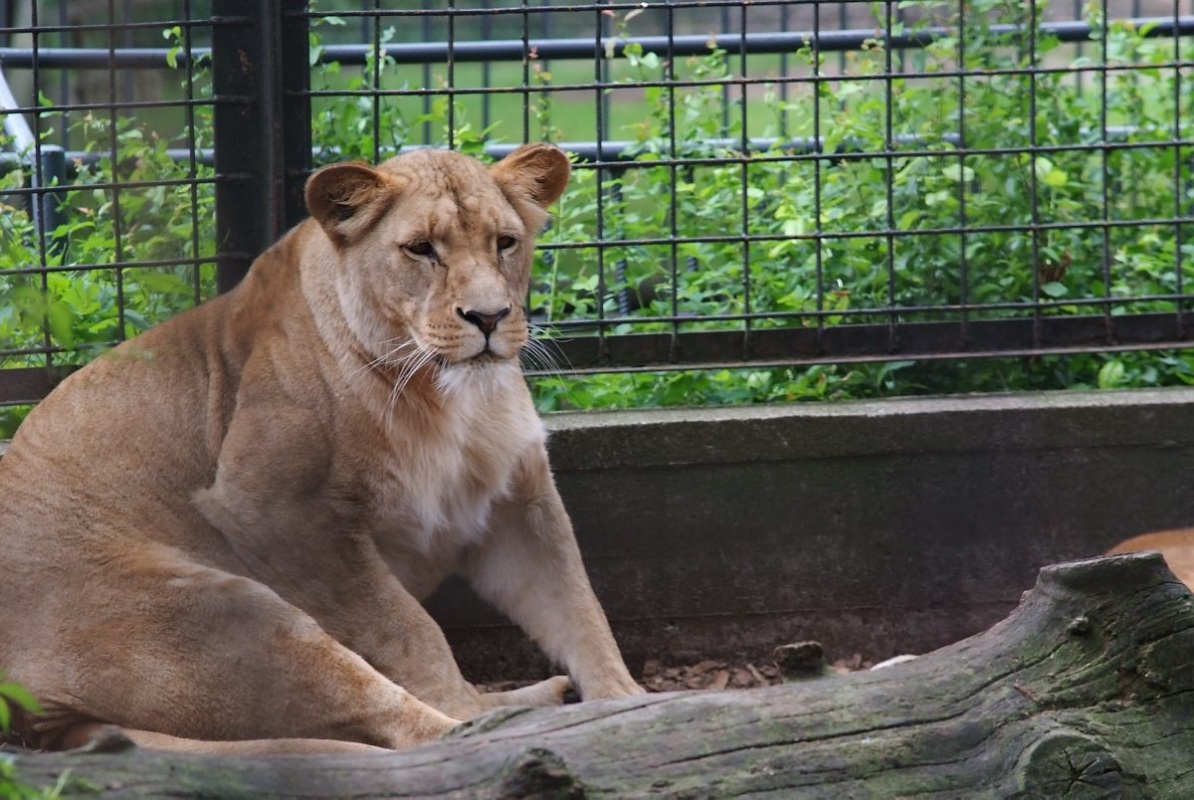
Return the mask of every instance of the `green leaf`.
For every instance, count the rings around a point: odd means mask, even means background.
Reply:
[[[959,164],[950,164],[941,170],[942,176],[950,180],[957,182],[969,182],[974,180],[975,173],[972,168],[963,166]]]
[[[1100,369],[1098,375],[1098,387],[1101,389],[1108,389],[1117,387],[1123,383],[1125,372],[1124,364],[1118,360],[1111,360],[1104,364]]]
[[[1060,282],[1053,281],[1045,283],[1041,287],[1041,291],[1045,294],[1052,298],[1060,298],[1068,294],[1068,288]]]
[[[21,685],[11,682],[0,684],[0,697],[5,697],[11,700],[27,712],[38,714],[42,713],[43,709],[35,698]]]
[[[1065,185],[1068,181],[1068,177],[1066,173],[1060,169],[1049,159],[1043,156],[1036,156],[1033,160],[1033,166],[1037,179],[1049,186],[1058,187]]]
[[[1060,169],[1054,168],[1049,171],[1042,179],[1045,184],[1052,187],[1060,187],[1066,185],[1068,178],[1067,174]]]

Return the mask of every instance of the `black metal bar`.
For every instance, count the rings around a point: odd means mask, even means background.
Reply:
[[[825,242],[820,235],[823,221],[823,163],[819,160],[813,162],[814,200],[813,212],[814,226],[815,302],[817,311],[822,312],[825,307]],[[821,52],[818,43],[814,41],[812,48],[813,134],[812,140],[819,143],[823,141],[822,98],[822,87],[826,85],[822,76]],[[823,336],[826,321],[819,314],[816,318],[817,346],[819,352],[824,351]],[[821,22],[821,4],[813,4],[814,28],[819,29]]]
[[[901,135],[894,138],[896,149],[892,151],[866,151],[860,142],[846,138],[833,153],[825,153],[820,136],[781,140],[761,137],[749,138],[747,154],[753,154],[752,163],[766,163],[770,161],[839,161],[857,158],[883,158],[889,155],[902,158],[935,157],[943,155],[945,151],[913,149],[915,145],[928,144],[922,137]],[[962,148],[958,134],[946,134],[934,142],[956,147],[950,154],[961,157],[984,155],[1044,154],[1070,152],[1135,150],[1194,146],[1194,140],[1177,138],[1135,141],[1128,141],[1137,131],[1131,128],[1108,127],[1108,142],[992,148]],[[649,168],[682,164],[692,165],[733,163],[734,157],[684,157],[682,148],[678,148],[676,157],[648,162],[635,162],[634,142],[619,140],[599,142],[557,142],[561,148],[576,155],[581,163],[594,163],[605,167],[610,162],[620,162],[618,168]],[[95,166],[102,158],[96,152],[70,150],[65,153],[68,178],[76,175],[76,165]],[[488,142],[482,147],[485,155],[496,160],[507,156],[519,145]],[[703,149],[740,152],[738,139],[711,139],[702,141]],[[0,174],[19,168],[23,162],[17,154],[0,152]],[[214,165],[214,152],[209,149],[195,149],[196,164]],[[190,149],[172,148],[165,152],[175,161],[190,162]],[[422,145],[409,145],[396,149],[380,148],[380,157],[387,157],[418,148]],[[772,150],[781,151],[780,156],[765,155]]]
[[[66,220],[61,208],[61,197],[56,193],[45,191],[36,191],[47,186],[64,186],[67,181],[67,166],[65,153],[59,146],[43,145],[37,148],[37,158],[40,166],[35,172],[45,186],[35,187],[36,199],[32,205],[35,227],[51,251],[61,248],[61,241],[54,237],[55,230]]]
[[[794,52],[816,40],[820,52],[845,52],[859,50],[876,35],[872,28],[819,32],[774,32],[746,34],[688,35],[674,36],[675,56],[708,54],[711,44],[731,55],[739,55],[743,49],[753,54]],[[446,63],[450,47],[455,62],[521,61],[525,53],[522,39],[489,41],[400,43],[386,44],[382,50],[399,64]],[[109,51],[101,48],[42,48],[39,55],[43,69],[107,69]],[[529,43],[541,59],[593,59],[598,51],[604,56],[605,38],[535,39]],[[1145,32],[1141,35],[1150,38],[1194,35],[1194,15],[1177,17],[1142,17],[1119,21]],[[118,48],[115,53],[116,63],[123,69],[164,68],[168,48]],[[1093,28],[1083,21],[1042,22],[1040,35],[1054,37],[1064,43],[1088,43]],[[364,64],[370,47],[367,43],[323,46],[318,63]],[[891,36],[887,43],[893,48],[920,48],[954,32],[948,28],[933,27]],[[639,43],[644,53],[667,54],[670,40],[665,36],[617,38],[612,53],[619,58],[629,42]],[[29,49],[1,47],[0,63],[7,67],[29,68],[33,61]],[[216,16],[243,16],[246,5],[230,0],[212,0],[224,13]],[[195,48],[191,54],[178,53],[179,64],[187,65],[189,60],[211,57],[212,48]],[[1009,36],[1022,30],[1020,25],[991,25],[989,31],[992,37]],[[267,6],[260,6],[253,18],[264,18]],[[387,15],[402,16],[402,11],[386,11]]]
[[[959,179],[957,183],[957,195],[959,207],[958,225],[961,230],[959,234],[959,300],[964,307],[970,303],[970,264],[968,252],[967,209],[968,183],[965,178],[966,158],[964,154],[958,157]],[[966,142],[966,76],[958,76],[958,104],[957,108],[958,122],[957,136],[961,142]],[[959,5],[957,48],[957,62],[964,70],[966,62],[965,6]],[[961,319],[961,332],[963,343],[970,343],[970,318],[968,312],[963,312]]]
[[[973,359],[1035,355],[1185,348],[1191,345],[1172,313],[1148,313],[1113,318],[1114,325],[1109,333],[1102,315],[1043,317],[1039,323],[1032,318],[935,322],[906,323],[899,326],[898,348],[890,352],[891,331],[888,323],[838,325],[819,330],[815,327],[753,328],[749,354],[743,352],[741,330],[684,332],[677,339],[669,332],[605,336],[569,334],[568,338],[552,339],[552,349],[565,359],[571,373],[777,366],[804,366],[816,364],[889,361],[894,358],[925,360]],[[550,374],[530,370],[529,375]]]
[[[243,278],[254,258],[302,216],[301,177],[309,167],[311,155],[309,101],[305,86],[307,72],[306,0],[261,0],[252,15],[243,16],[244,5],[236,0],[213,0],[213,50],[217,55],[212,64],[215,101],[215,165],[217,173],[216,206],[218,248],[217,284],[220,291],[227,291]]]
[[[835,31],[803,32],[730,33],[712,35],[682,35],[674,37],[674,51],[677,56],[704,55],[714,46],[732,56],[746,52],[756,54],[795,52],[816,40],[822,53],[861,50],[866,42],[876,37],[873,28]],[[606,37],[533,40],[529,44],[543,58],[588,60],[605,51]],[[457,42],[452,53],[457,62],[520,60],[524,53],[522,40],[498,40],[487,42]],[[446,61],[448,54],[448,42],[387,44],[386,52],[399,63],[436,63]],[[1122,21],[1139,29],[1147,25],[1144,35],[1152,38],[1173,36],[1176,28],[1178,35],[1194,35],[1194,16],[1181,16],[1177,21],[1171,16],[1139,18]],[[941,38],[954,35],[952,29],[933,27],[894,35],[886,41],[891,48],[921,48]],[[1069,43],[1088,41],[1092,30],[1087,23],[1075,21],[1041,23],[1041,34]],[[621,57],[627,43],[641,44],[643,52],[664,56],[669,50],[668,36],[618,37],[613,46],[613,56]],[[337,61],[343,64],[363,63],[368,45],[327,45],[320,55],[321,62]],[[989,30],[992,37],[1006,36],[1022,31],[1021,25],[992,25]]]
[[[116,104],[118,100],[116,79],[117,71],[114,61],[116,35],[115,0],[108,0],[108,20],[111,27],[106,31],[109,43],[108,86],[109,101],[112,105],[108,112],[108,145],[111,159],[110,166],[110,193],[112,209],[114,273],[116,288],[117,340],[123,340],[126,332],[126,306],[124,288],[124,272],[122,265],[124,261],[125,234],[122,207],[122,192],[125,188],[117,178],[116,173],[119,154],[119,128]]]
[[[887,232],[884,238],[885,262],[887,277],[888,305],[895,307],[896,303],[895,237],[894,194],[894,160],[891,154],[895,146],[894,117],[893,50],[901,45],[893,44],[893,3],[884,3],[884,39],[885,45],[883,49],[884,67],[884,127],[885,149],[889,152],[885,157],[885,197]],[[894,353],[899,347],[898,318],[893,312],[888,323],[888,350]]]
[[[749,240],[750,230],[749,161],[743,161],[740,166],[739,179],[739,212],[741,216],[739,229],[744,237],[741,250],[742,258],[742,307],[747,316],[743,321],[740,350],[742,359],[750,359],[752,350],[753,288],[751,272],[751,244]],[[745,41],[748,27],[748,5],[744,3],[740,8],[738,40],[739,45],[738,60],[738,73],[744,79],[747,75],[747,49]],[[739,89],[740,127],[738,147],[744,152],[749,149],[749,133],[748,100],[746,86]]]
[[[1108,332],[1103,315],[1043,317],[1039,324],[1031,318],[971,321],[964,327],[959,321],[907,323],[900,326],[899,348],[887,353],[890,331],[887,323],[829,326],[822,331],[809,327],[752,330],[750,352],[743,355],[741,330],[685,332],[678,339],[670,332],[611,336],[571,335],[564,339],[551,339],[552,349],[568,363],[570,373],[777,366],[886,361],[895,358],[926,360],[977,359],[1021,356],[1184,348],[1191,345],[1172,313],[1148,313],[1113,318],[1114,327]],[[37,402],[73,367],[8,369],[0,373],[0,405]],[[528,375],[556,374],[528,369]]]

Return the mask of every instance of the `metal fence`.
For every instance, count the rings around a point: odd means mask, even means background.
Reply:
[[[300,0],[86,0],[22,3],[0,2],[0,77],[5,153],[0,154],[0,291],[0,405],[36,401],[69,369],[123,338],[238,281],[255,255],[303,216],[301,186],[313,166],[345,158],[382,159],[407,147],[432,144],[498,157],[521,141],[549,139],[577,155],[576,177],[542,242],[528,305],[544,334],[554,337],[565,371],[593,372],[1155,349],[1188,346],[1191,293],[1191,135],[1193,3],[1168,0],[905,2],[525,2],[322,2],[314,10]]]

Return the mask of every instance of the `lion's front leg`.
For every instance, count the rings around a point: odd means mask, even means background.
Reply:
[[[200,512],[222,535],[249,575],[310,616],[333,638],[364,658],[373,668],[427,704],[456,719],[468,719],[488,709],[479,691],[463,678],[441,629],[421,604],[391,572],[371,537],[352,520],[337,515],[332,504],[309,487],[319,484],[319,461],[309,452],[289,452],[289,440],[269,439],[274,432],[263,419],[245,413],[236,418],[225,444],[213,486],[195,493],[193,499]]]
[[[490,533],[481,545],[468,550],[460,571],[477,593],[516,622],[554,661],[565,668],[583,699],[618,697],[644,692],[627,670],[603,612],[587,578],[571,525],[551,476],[545,452],[533,452],[523,466],[511,497],[495,506]]]

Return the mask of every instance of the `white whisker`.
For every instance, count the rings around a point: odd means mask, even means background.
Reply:
[[[525,359],[525,365],[531,369],[561,376],[562,371],[549,348],[541,342],[534,340],[529,340],[522,351],[522,355]]]
[[[573,370],[573,366],[564,351],[559,345],[560,339],[548,335],[548,329],[533,324],[529,326],[531,337],[526,346],[540,357],[545,370],[562,377],[564,371],[557,357],[563,361],[569,371]]]
[[[395,337],[392,339],[380,341],[377,345],[384,345],[397,340],[402,339],[401,343],[362,365],[351,371],[347,377],[350,384],[356,381],[380,365],[396,366],[402,359],[393,359],[395,355],[404,349],[418,346],[414,340],[407,337]]]

